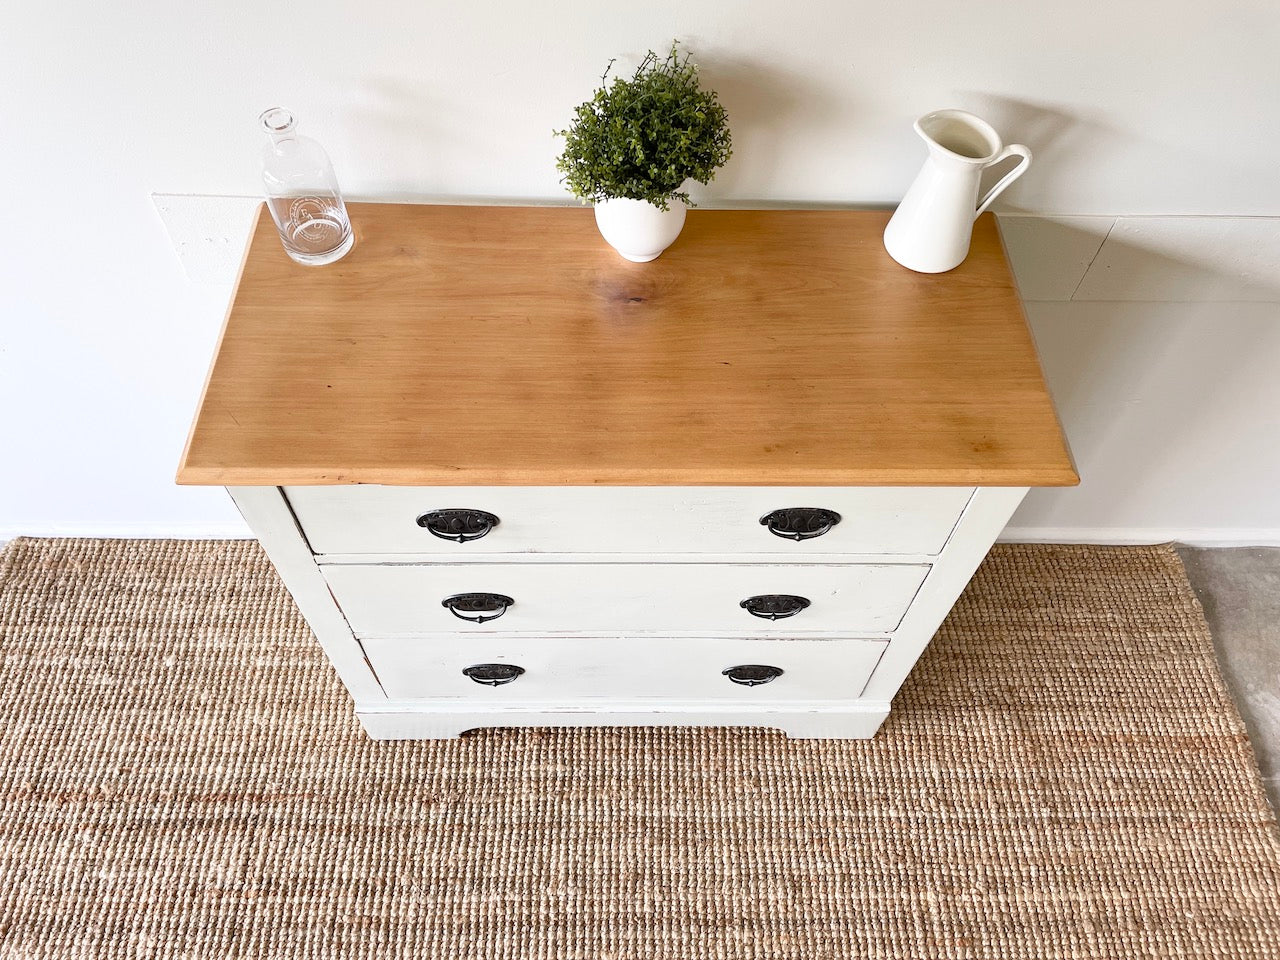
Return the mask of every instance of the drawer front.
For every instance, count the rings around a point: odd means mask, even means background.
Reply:
[[[658,698],[763,702],[779,700],[847,699],[859,697],[886,645],[885,640],[863,639],[807,640],[674,639],[658,638],[636,643],[594,638],[488,638],[469,644],[441,638],[392,639],[372,638],[362,641],[367,656],[390,699],[463,698],[488,703],[542,701],[570,707],[594,699]],[[518,666],[523,671],[514,680],[494,686],[474,681],[462,672],[471,667],[491,664]],[[775,679],[749,686],[732,681],[723,671],[740,666],[776,667],[782,671]],[[752,679],[762,674],[739,672],[739,679]]]
[[[434,634],[553,633],[710,633],[744,637],[789,636],[808,633],[888,633],[897,627],[929,569],[928,565],[854,564],[532,564],[479,562],[463,564],[331,564],[321,567],[332,592],[358,637]],[[455,601],[456,612],[444,604],[452,598],[478,594],[511,600],[510,607],[496,599],[475,604]],[[768,619],[751,613],[748,606],[778,618]],[[803,610],[799,600],[752,600],[762,598],[802,598]]]
[[[313,550],[319,554],[438,554],[450,557],[506,553],[556,553],[771,554],[783,559],[818,554],[936,554],[942,549],[973,492],[972,488],[738,487],[452,487],[316,486],[284,489]],[[437,536],[417,521],[437,510],[480,510],[498,519],[495,527],[474,516],[452,529],[477,537],[460,543]],[[820,515],[809,513],[780,515],[772,521],[786,537],[773,534],[761,518],[796,508],[817,508],[838,514],[839,520],[827,528]]]

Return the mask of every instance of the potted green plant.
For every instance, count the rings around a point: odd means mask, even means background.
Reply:
[[[696,65],[674,45],[663,59],[650,50],[629,79],[616,77],[609,83],[610,62],[593,97],[576,108],[570,128],[555,133],[565,138],[565,147],[557,165],[570,192],[582,201],[594,203],[597,224],[604,238],[626,259],[641,263],[655,259],[675,240],[684,224],[686,205],[693,205],[684,186],[690,179],[706,185],[732,154],[727,114],[714,91],[700,87]]]

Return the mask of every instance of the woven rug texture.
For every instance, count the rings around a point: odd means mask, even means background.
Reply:
[[[1280,957],[1280,838],[1242,724],[1221,680],[1201,612],[1172,549],[1003,545],[992,552],[895,702],[893,715],[873,741],[791,741],[775,731],[708,728],[482,731],[451,741],[374,744],[361,733],[344,692],[258,546],[250,541],[24,540],[0,555],[0,958],[500,958],[540,960]]]

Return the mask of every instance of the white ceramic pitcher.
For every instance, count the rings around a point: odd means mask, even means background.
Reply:
[[[929,147],[929,156],[889,222],[884,235],[884,246],[892,258],[907,268],[924,273],[941,273],[957,267],[968,255],[973,222],[997,196],[1028,168],[1033,157],[1026,146],[1017,143],[1004,147],[997,132],[979,117],[956,108],[931,112],[919,118],[913,127]],[[984,168],[1015,155],[1023,159],[978,201],[980,181]]]

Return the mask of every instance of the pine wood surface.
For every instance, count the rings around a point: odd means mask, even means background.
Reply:
[[[246,485],[353,483],[523,485],[1067,485],[1077,483],[991,214],[978,219],[969,260],[948,275],[918,275],[894,263],[880,245],[887,211],[690,211],[682,236],[654,263],[628,264],[603,243],[587,208],[350,204],[357,245],[342,262],[322,268],[296,266],[282,251],[269,215],[260,213],[205,393],[177,476],[180,483]]]

